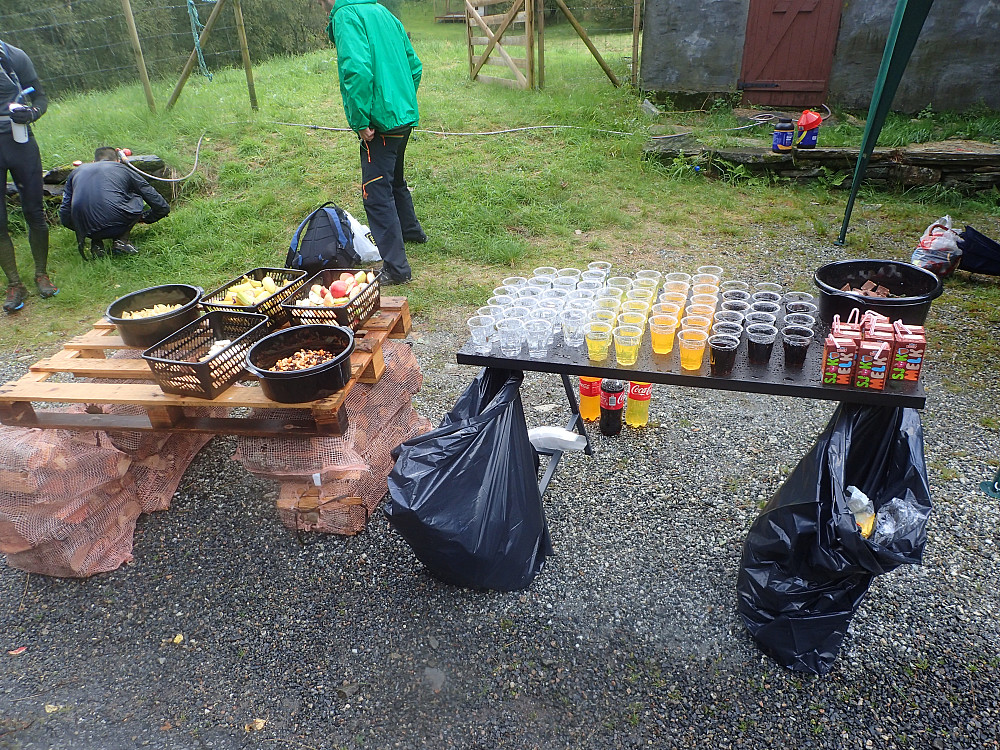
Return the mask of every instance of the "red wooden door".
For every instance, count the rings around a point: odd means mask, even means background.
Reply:
[[[739,87],[743,92],[743,101],[750,104],[798,107],[815,107],[825,101],[830,70],[839,27],[842,0],[750,0],[743,59]]]

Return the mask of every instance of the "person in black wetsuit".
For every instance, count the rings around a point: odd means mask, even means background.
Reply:
[[[47,274],[49,236],[43,202],[42,167],[39,148],[29,126],[45,113],[48,103],[30,58],[22,50],[0,41],[0,172],[4,177],[9,172],[19,193],[23,212],[28,228],[28,238],[35,266],[35,281],[41,298],[49,298],[59,293]],[[0,265],[8,281],[4,311],[10,314],[23,308],[28,292],[19,275],[13,244],[7,228],[7,208],[5,199],[0,202]],[[21,130],[24,125],[28,133],[25,142],[15,140],[13,129]]]
[[[169,204],[144,178],[124,164],[117,149],[110,147],[101,147],[95,150],[94,162],[82,165],[70,173],[64,187],[63,198],[59,213],[61,223],[76,232],[80,254],[86,259],[84,248],[86,238],[92,239],[91,256],[98,257],[104,255],[103,239],[112,239],[112,255],[132,255],[138,252],[130,242],[130,231],[137,222],[151,224],[169,214]]]

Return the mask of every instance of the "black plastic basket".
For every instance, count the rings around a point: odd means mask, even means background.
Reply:
[[[148,364],[157,383],[165,393],[211,399],[228,389],[245,371],[248,350],[268,333],[268,317],[262,314],[224,311],[211,311],[147,350],[142,355]],[[228,339],[232,343],[207,359],[203,360],[215,342]]]
[[[273,330],[284,326],[289,320],[288,312],[282,307],[282,303],[297,292],[306,276],[306,271],[293,269],[260,267],[250,270],[215,290],[203,296],[201,300],[202,307],[208,311],[220,311],[254,313],[268,316],[270,329]],[[232,305],[220,302],[229,288],[242,282],[244,277],[260,281],[266,276],[270,276],[276,283],[293,282],[286,287],[281,289],[257,304],[248,306]]]
[[[381,271],[377,274],[374,282],[347,304],[339,307],[309,307],[297,306],[296,302],[307,297],[310,289],[316,283],[327,287],[343,273],[356,273],[363,270],[369,273],[368,269],[324,269],[303,283],[296,293],[282,302],[282,307],[289,312],[293,325],[326,324],[336,324],[357,331],[380,306],[380,285]]]

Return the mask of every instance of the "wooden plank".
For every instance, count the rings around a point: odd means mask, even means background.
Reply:
[[[490,26],[498,26],[503,22],[506,17],[506,14],[492,14],[490,15],[483,15],[479,17]],[[521,24],[525,23],[526,15],[524,11],[519,11],[511,23],[511,25],[521,23]]]
[[[512,57],[511,60],[517,67],[523,71],[527,71],[527,62],[525,58],[516,58]],[[483,64],[493,66],[508,67],[506,63],[500,60],[496,60],[491,58],[483,61]],[[480,58],[476,58],[478,62]]]
[[[516,46],[524,46],[526,42],[526,37],[523,35],[507,35],[505,34],[503,38],[503,47]],[[489,44],[489,39],[482,37],[473,37],[470,41],[476,46],[485,46]]]
[[[151,380],[153,375],[146,361],[142,359],[100,359],[88,357],[78,357],[70,359],[56,356],[40,360],[30,367],[30,371],[51,373],[62,372],[70,372],[76,377],[131,379]]]
[[[490,39],[482,56],[487,58],[494,48],[503,59],[508,60],[509,56],[500,44],[500,40],[509,25],[510,21],[519,9],[523,6],[524,0],[515,0],[506,15],[505,20],[495,32],[486,25],[472,7],[469,0],[465,0],[466,6],[473,11],[471,17]],[[512,70],[523,88],[527,84],[527,80],[517,68],[511,65]],[[477,78],[482,66],[473,66],[472,78]]]
[[[385,363],[381,347],[378,347],[378,350],[372,356],[368,364],[357,376],[358,382],[370,384],[375,384],[381,377],[385,368]]]
[[[128,348],[117,333],[103,329],[95,329],[71,339],[63,345],[65,349],[74,350],[116,350]]]

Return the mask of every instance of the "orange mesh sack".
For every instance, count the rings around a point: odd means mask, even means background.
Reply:
[[[382,351],[387,366],[376,384],[355,383],[345,398],[345,408],[348,418],[348,428],[342,435],[307,438],[259,438],[239,437],[233,458],[243,464],[246,469],[256,476],[287,481],[292,478],[308,479],[318,473],[324,482],[335,478],[359,478],[369,473],[369,466],[362,454],[376,435],[381,442],[386,426],[419,390],[423,380],[416,359],[407,343],[392,340],[383,342]],[[301,410],[253,410],[252,415],[273,419],[280,418],[290,420],[303,417]]]
[[[187,468],[194,457],[213,436],[205,434],[171,433],[156,454],[132,460],[130,474],[136,481],[138,498],[144,513],[163,511],[169,509],[171,500]]]
[[[64,577],[85,577],[114,570],[132,559],[133,538],[136,520],[142,512],[131,476],[125,476],[68,501],[59,512],[42,515],[26,514],[13,521],[0,524],[0,535],[5,541],[3,549],[11,566],[33,573]]]
[[[372,441],[363,456],[369,467],[368,471],[355,478],[339,478],[325,481],[318,487],[311,482],[284,482],[281,486],[277,506],[279,518],[285,526],[300,531],[354,535],[364,529],[370,516],[387,492],[387,478],[394,464],[391,452],[397,445],[432,429],[432,422],[419,415],[408,402],[401,406],[385,428],[383,439]]]
[[[98,437],[59,430],[49,430],[4,426],[0,426],[0,519],[6,514],[19,511],[36,503],[59,501],[104,484],[110,480],[122,477],[129,468],[130,457],[110,445],[102,445]]]

